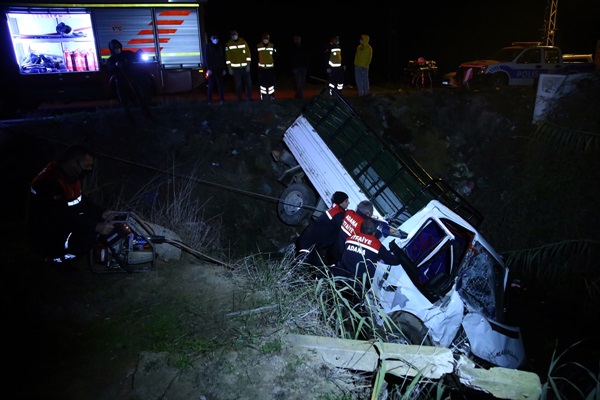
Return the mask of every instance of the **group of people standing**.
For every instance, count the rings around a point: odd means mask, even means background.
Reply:
[[[327,268],[329,275],[353,279],[355,283],[365,284],[367,290],[370,285],[370,280],[374,275],[377,262],[382,261],[390,265],[400,265],[400,260],[394,252],[387,249],[380,240],[383,234],[378,228],[380,222],[373,218],[373,204],[368,200],[363,200],[357,205],[356,210],[349,210],[349,196],[344,192],[338,191],[333,194],[331,201],[332,206],[306,227],[296,242],[296,254],[302,257],[305,263],[320,268]]]
[[[233,77],[235,88],[235,93],[239,101],[252,101],[252,79],[251,75],[252,55],[256,54],[258,59],[257,64],[260,96],[261,100],[274,100],[276,88],[275,75],[275,55],[277,51],[268,33],[262,34],[261,40],[252,51],[247,41],[239,35],[235,29],[229,32],[229,39],[224,45],[220,43],[220,37],[216,34],[211,34],[204,52],[207,81],[207,93],[208,103],[212,105],[214,92],[219,96],[219,105],[224,103],[224,76],[228,73]],[[295,98],[303,98],[303,90],[306,80],[310,59],[308,50],[303,46],[301,35],[294,35],[291,56],[291,70],[294,78]],[[369,68],[372,58],[372,48],[369,43],[370,37],[364,34],[360,36],[360,43],[357,48],[354,61],[355,78],[359,96],[365,96],[369,94]],[[341,91],[344,86],[344,74],[346,67],[343,62],[339,36],[333,36],[325,52],[325,61],[329,82],[329,88]]]
[[[230,39],[226,42],[225,46],[221,45],[219,36],[215,34],[210,35],[210,41],[207,45],[204,53],[205,57],[206,72],[208,83],[208,103],[211,104],[213,99],[213,93],[216,89],[221,105],[224,101],[224,77],[228,71],[233,76],[236,94],[239,101],[243,101],[245,96],[246,101],[252,101],[252,84],[251,73],[252,53],[246,40],[239,36],[238,32],[234,30],[230,32]],[[275,100],[275,69],[274,54],[276,50],[268,33],[263,33],[261,40],[255,48],[258,55],[258,74],[261,100]]]

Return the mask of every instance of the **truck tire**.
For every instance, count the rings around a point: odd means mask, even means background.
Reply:
[[[286,188],[280,197],[278,205],[278,213],[279,217],[286,225],[297,226],[310,216],[315,205],[316,199],[315,193],[308,185],[300,183],[294,183]]]

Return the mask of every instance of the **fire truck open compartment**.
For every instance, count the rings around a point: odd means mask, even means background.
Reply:
[[[154,0],[142,3],[102,3],[94,1],[74,5],[45,2],[7,4],[0,7],[6,23],[2,29],[4,57],[9,63],[7,70],[15,79],[24,96],[40,98],[44,100],[71,100],[104,98],[114,96],[114,88],[110,88],[106,62],[110,56],[109,41],[115,39],[123,43],[123,48],[143,55],[143,64],[138,67],[152,77],[156,94],[185,92],[193,90],[205,82],[202,51],[204,46],[203,12],[202,1],[191,1],[185,0],[174,2]]]

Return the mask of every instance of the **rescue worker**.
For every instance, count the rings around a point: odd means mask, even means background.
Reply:
[[[339,36],[333,36],[326,51],[326,58],[327,66],[326,70],[329,78],[329,89],[331,94],[333,89],[336,89],[341,92],[344,86],[344,74],[345,68],[342,62],[342,52],[341,50]]]
[[[145,111],[152,96],[153,87],[151,78],[147,74],[139,72],[135,70],[135,65],[140,59],[140,54],[129,50],[124,50],[122,45],[117,39],[112,39],[108,45],[111,55],[107,61],[108,71],[111,77],[111,83],[114,82],[118,100],[128,112],[132,106],[140,105]]]
[[[371,286],[371,281],[375,274],[377,261],[382,261],[389,265],[399,265],[401,261],[399,257],[385,247],[376,236],[377,230],[377,224],[372,218],[366,218],[360,226],[360,230],[347,237],[341,259],[330,269],[333,275],[352,279],[352,283],[356,295],[360,298]]]
[[[250,71],[251,65],[251,56],[250,49],[246,41],[238,35],[237,31],[234,30],[230,32],[230,39],[226,44],[225,49],[226,59],[226,63],[229,73],[233,76],[234,80],[236,93],[239,101],[243,100],[242,94],[244,89],[246,93],[246,100],[251,102],[251,75]]]
[[[373,204],[367,200],[362,200],[357,206],[356,210],[346,210],[336,239],[332,248],[332,255],[334,262],[340,261],[345,246],[345,242],[347,238],[355,233],[360,232],[360,227],[365,220],[372,217],[373,213]]]
[[[302,233],[298,239],[296,244],[298,256],[304,256],[304,262],[314,266],[320,266],[330,264],[330,259],[329,252],[337,237],[344,217],[344,213],[349,204],[349,199],[347,194],[337,190],[332,197],[332,206],[311,223]]]
[[[31,182],[28,227],[28,239],[33,250],[37,251],[50,263],[55,265],[87,255],[96,242],[98,235],[108,235],[113,232],[114,226],[110,222],[117,213],[94,204],[82,191],[82,183],[85,176],[92,171],[96,159],[94,153],[83,145],[75,145],[68,148],[63,155],[56,160],[49,162],[43,170]]]
[[[274,100],[275,96],[275,75],[274,54],[276,50],[274,46],[270,41],[270,36],[267,32],[262,35],[262,41],[257,45],[258,61],[258,76],[261,100]]]

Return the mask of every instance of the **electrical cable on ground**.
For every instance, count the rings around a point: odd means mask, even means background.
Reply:
[[[172,239],[165,238],[164,236],[157,236],[153,228],[147,222],[143,220],[133,212],[128,213],[133,217],[134,221],[140,225],[149,235],[146,239],[152,243],[157,244],[166,243],[178,248],[191,254],[198,258],[224,266],[231,269],[233,268],[230,265],[224,262],[209,256],[194,249],[188,245],[181,241]]]

